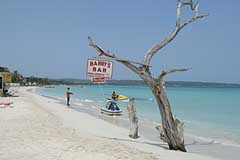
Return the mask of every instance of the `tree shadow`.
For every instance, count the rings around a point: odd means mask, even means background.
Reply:
[[[122,141],[135,143],[144,144],[155,146],[160,147],[166,150],[169,150],[168,145],[165,143],[152,143],[143,141],[139,141],[127,139],[115,138],[106,137],[100,136],[102,138],[112,140]]]
[[[143,141],[132,140],[128,139],[114,138],[106,137],[102,136],[98,136],[98,137],[106,139],[119,141],[130,142],[134,143],[145,144],[155,146],[160,147],[166,150],[169,150],[168,144],[166,143],[154,143]],[[186,143],[185,146],[188,147],[186,146],[201,145],[212,145],[219,144],[214,141],[215,140],[208,142],[200,142],[195,140],[194,139],[192,143]]]

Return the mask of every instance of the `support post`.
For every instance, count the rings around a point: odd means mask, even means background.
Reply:
[[[1,74],[0,75],[0,97],[3,97],[4,93],[3,95],[3,78]]]
[[[136,109],[134,105],[134,102],[135,98],[131,98],[129,101],[129,104],[127,108],[129,113],[129,117],[131,128],[130,127],[129,137],[133,138],[134,139],[138,138],[139,137],[138,134],[138,119],[136,113]]]

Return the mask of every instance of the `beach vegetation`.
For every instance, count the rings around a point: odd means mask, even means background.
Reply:
[[[4,67],[0,66],[0,72],[10,72],[8,68],[6,67]]]
[[[12,83],[21,83],[22,82],[24,78],[22,74],[21,74],[16,70],[15,70],[12,75]]]

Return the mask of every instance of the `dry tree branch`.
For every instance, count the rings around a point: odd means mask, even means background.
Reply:
[[[207,14],[205,14],[198,16],[198,11],[200,2],[199,1],[194,5],[192,1],[193,0],[191,0],[188,2],[183,2],[180,0],[178,0],[177,7],[176,25],[175,29],[171,34],[158,44],[155,45],[146,52],[144,59],[144,64],[148,64],[149,65],[152,58],[158,51],[168,44],[175,38],[179,31],[187,25],[193,22],[198,19],[203,18],[209,15]],[[190,19],[182,23],[181,22],[181,8],[184,6],[185,6],[189,5],[192,11],[193,9],[195,12],[194,16]]]
[[[196,16],[195,16],[181,24],[179,27],[181,29],[187,25],[193,22],[198,19],[203,18],[208,16],[210,14],[202,14],[204,15]]]
[[[168,74],[177,72],[181,72],[190,70],[192,68],[184,68],[180,69],[169,69],[165,71],[163,70],[158,77],[157,81],[158,80],[159,81],[163,79],[163,77],[167,75]]]
[[[129,68],[134,72],[138,74],[140,73],[140,71],[138,67],[132,64],[133,63],[137,63],[139,62],[134,62],[120,58],[115,56],[115,55],[108,52],[104,51],[104,49],[103,49],[94,43],[91,37],[90,36],[88,37],[89,45],[90,46],[96,49],[96,50],[99,54],[99,56],[104,56],[109,58],[110,59],[115,60],[121,63]]]
[[[99,55],[97,56],[105,56],[109,58],[110,59],[118,61],[127,62],[136,64],[145,66],[146,64],[144,64],[140,62],[133,61],[127,60],[120,58],[117,57],[113,54],[109,54],[109,52],[106,52],[101,48],[95,44],[93,42],[91,38],[92,37],[88,37],[89,42],[89,46],[90,46],[94,48],[99,52]],[[148,65],[147,66],[151,67],[152,66]]]
[[[91,37],[89,36],[88,35],[89,46],[90,46],[96,49],[97,51],[98,53],[99,51],[99,55],[97,56],[107,55],[107,57],[114,58],[114,56],[106,53],[104,50],[95,44],[93,42]]]

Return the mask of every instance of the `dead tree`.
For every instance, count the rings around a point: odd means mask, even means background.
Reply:
[[[129,117],[131,128],[130,127],[129,137],[133,138],[134,139],[138,138],[138,119],[136,113],[136,109],[134,105],[134,100],[136,99],[132,98],[129,100],[129,104],[127,108],[129,113]]]
[[[174,118],[172,113],[170,104],[167,97],[164,87],[164,82],[163,78],[167,75],[171,73],[186,71],[191,68],[178,69],[174,69],[164,70],[160,73],[158,77],[154,78],[151,73],[150,68],[151,67],[150,63],[153,56],[161,49],[171,42],[184,27],[193,22],[204,17],[208,16],[208,14],[199,15],[198,11],[199,7],[199,1],[195,4],[190,0],[187,2],[181,1],[183,0],[178,0],[177,5],[177,9],[176,24],[175,28],[171,34],[162,41],[151,48],[145,54],[143,62],[137,62],[124,59],[116,56],[116,55],[106,51],[97,45],[92,41],[91,37],[88,37],[89,42],[89,46],[94,47],[99,54],[99,56],[103,56],[121,63],[137,74],[149,87],[154,95],[158,104],[159,109],[161,114],[162,127],[165,140],[168,144],[170,150],[180,150],[186,153],[184,142],[183,131],[183,127],[182,123]],[[189,19],[185,21],[181,21],[181,9],[185,6],[189,6],[190,10],[194,12],[193,16]]]

